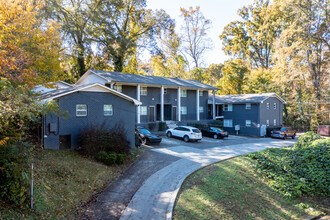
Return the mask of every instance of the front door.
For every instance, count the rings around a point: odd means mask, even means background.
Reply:
[[[172,118],[172,108],[170,104],[165,104],[164,107],[164,120],[167,121],[171,120]]]
[[[149,109],[149,120],[150,122],[154,122],[155,120],[155,107],[154,106],[150,106]]]
[[[173,121],[177,121],[177,107],[175,106],[173,106],[172,113],[172,119]]]

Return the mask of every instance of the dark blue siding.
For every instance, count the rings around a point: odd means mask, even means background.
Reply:
[[[89,128],[92,124],[97,125],[104,123],[110,128],[119,123],[123,125],[126,131],[128,139],[133,147],[135,143],[134,129],[135,125],[135,107],[133,103],[118,96],[110,93],[96,92],[78,92],[59,98],[58,103],[61,111],[67,111],[67,118],[59,117],[50,114],[46,116],[45,125],[47,138],[45,138],[45,148],[59,149],[59,135],[71,135],[71,147],[74,148],[79,147],[79,137],[82,131]],[[76,104],[87,104],[87,116],[81,117],[76,116]],[[103,107],[104,104],[109,104],[113,105],[113,116],[104,116]],[[54,133],[49,133],[48,127],[50,123],[57,123],[58,127],[58,131]]]

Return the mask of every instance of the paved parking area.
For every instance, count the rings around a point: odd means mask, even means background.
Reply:
[[[177,194],[185,178],[193,172],[203,167],[219,161],[247,153],[258,151],[271,147],[281,147],[293,145],[296,140],[285,140],[266,138],[255,138],[230,135],[229,138],[221,139],[215,139],[203,137],[202,142],[189,142],[187,143],[180,139],[163,137],[162,143],[158,145],[145,146],[146,150],[142,156],[125,172],[123,176],[110,184],[96,199],[96,201],[88,205],[84,214],[77,219],[80,219],[140,219],[171,219],[172,215],[172,211]]]

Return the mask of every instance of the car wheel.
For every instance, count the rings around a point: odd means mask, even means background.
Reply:
[[[171,132],[167,132],[167,134],[166,134],[168,138],[171,138],[172,137],[172,133]]]
[[[214,134],[213,138],[216,139],[218,138],[218,135],[216,134]]]
[[[292,139],[295,139],[296,134],[295,133],[292,137]]]
[[[184,141],[187,142],[189,141],[189,138],[186,134],[184,137]]]
[[[287,137],[287,135],[284,135],[283,139],[285,140]]]
[[[141,144],[144,145],[146,144],[147,140],[144,138],[141,139]]]

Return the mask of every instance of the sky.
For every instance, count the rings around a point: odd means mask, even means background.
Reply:
[[[206,53],[203,58],[205,63],[206,67],[212,64],[224,63],[224,61],[229,59],[229,57],[225,55],[221,48],[222,48],[222,44],[219,36],[222,32],[225,26],[232,21],[239,20],[239,16],[237,14],[238,9],[253,3],[253,0],[147,0],[147,8],[154,9],[164,9],[176,22],[176,29],[178,33],[183,22],[180,16],[180,7],[187,8],[191,6],[195,7],[200,5],[200,9],[203,14],[205,18],[211,20],[212,24],[211,28],[209,31],[208,35],[212,40],[213,46],[211,50]]]

